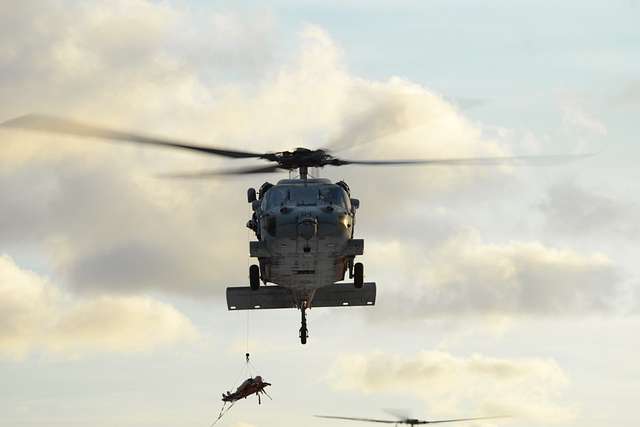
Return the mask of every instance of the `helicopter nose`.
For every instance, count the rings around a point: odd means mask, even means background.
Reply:
[[[312,239],[317,233],[318,223],[317,218],[313,217],[304,217],[299,221],[298,226],[298,235],[306,240]]]

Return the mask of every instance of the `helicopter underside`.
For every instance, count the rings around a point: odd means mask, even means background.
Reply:
[[[363,254],[363,239],[348,239],[331,236],[308,240],[298,239],[274,239],[270,241],[250,241],[250,255],[259,259],[261,277],[264,283],[273,283],[279,286],[239,287],[228,287],[226,293],[228,309],[233,311],[242,310],[297,308],[301,311],[301,326],[299,332],[301,343],[306,344],[308,336],[306,309],[317,307],[374,306],[376,297],[376,283],[335,283],[344,279],[345,274],[356,255]]]
[[[310,307],[313,302],[313,297],[316,290],[343,280],[348,269],[348,261],[363,252],[363,239],[346,239],[341,236],[327,236],[308,240],[300,238],[286,239],[275,239],[271,241],[252,242],[251,255],[259,258],[261,269],[261,275],[264,282],[273,283],[291,290],[295,298],[299,302],[306,301]]]

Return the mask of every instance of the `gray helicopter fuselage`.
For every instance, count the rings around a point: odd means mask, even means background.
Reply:
[[[259,240],[250,244],[251,256],[259,258],[261,279],[264,283],[271,282],[291,290],[296,300],[311,302],[316,289],[344,280],[347,271],[352,267],[355,256],[362,254],[363,240],[353,238],[356,209],[359,203],[355,199],[351,199],[348,188],[345,183],[335,184],[327,179],[285,179],[270,187],[266,185],[261,190],[259,199],[253,202],[254,215],[248,226],[254,230]]]

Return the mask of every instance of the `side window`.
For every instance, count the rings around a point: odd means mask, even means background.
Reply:
[[[263,202],[263,209],[269,209],[280,206],[285,202],[287,198],[288,190],[285,188],[272,187],[268,191],[265,198],[265,202]]]

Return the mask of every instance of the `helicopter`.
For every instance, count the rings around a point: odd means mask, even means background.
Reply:
[[[321,415],[314,415],[319,418],[353,421],[357,421],[379,423],[399,425],[404,424],[411,426],[420,425],[445,423],[458,422],[474,421],[494,419],[505,418],[509,418],[509,416],[494,416],[484,417],[464,418],[440,420],[424,420],[413,418],[403,415],[398,414],[396,420],[387,420],[367,418],[333,416]]]
[[[354,259],[364,253],[364,239],[355,238],[356,211],[360,208],[360,200],[352,197],[350,188],[345,181],[332,182],[328,179],[310,177],[310,168],[336,167],[352,165],[377,166],[459,166],[521,164],[550,164],[589,156],[592,154],[564,155],[387,160],[354,160],[335,157],[326,149],[297,148],[292,151],[284,151],[260,153],[199,145],[188,142],[111,129],[49,115],[29,114],[1,123],[2,127],[182,149],[233,159],[255,159],[271,162],[260,166],[162,175],[169,178],[198,179],[225,176],[254,175],[288,171],[291,177],[273,184],[266,182],[256,191],[253,187],[247,190],[247,201],[251,204],[252,215],[246,226],[255,233],[256,241],[250,241],[249,255],[259,261],[249,267],[249,286],[229,287],[225,291],[228,310],[246,310],[295,308],[301,311],[300,343],[306,344],[308,337],[306,311],[312,307],[335,307],[374,306],[376,301],[376,283],[364,281],[364,265]],[[347,274],[352,283],[341,283]]]

